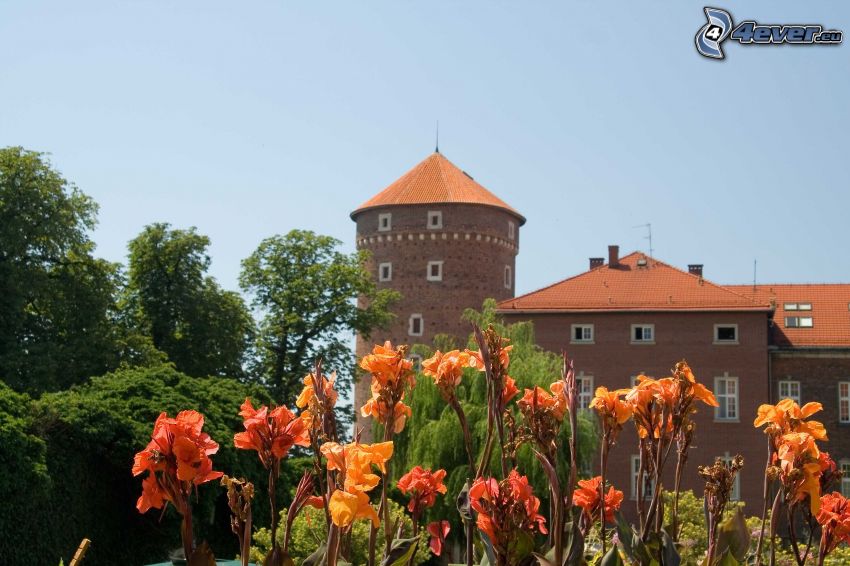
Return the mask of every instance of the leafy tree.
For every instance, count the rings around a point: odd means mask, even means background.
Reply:
[[[452,532],[457,536],[464,531],[455,504],[455,498],[467,480],[468,470],[462,432],[455,413],[443,400],[430,377],[418,374],[416,385],[407,399],[413,413],[404,431],[396,436],[393,472],[397,479],[415,465],[447,471],[446,484],[448,491],[428,513],[427,520],[448,519],[452,521]],[[480,313],[469,308],[464,314],[464,319],[485,328],[490,323],[503,336],[509,338],[513,347],[510,356],[510,374],[515,380],[520,392],[535,385],[546,388],[561,375],[562,359],[558,356],[535,345],[532,322],[524,322],[506,325],[496,316],[496,301],[486,300]],[[456,392],[469,424],[476,460],[480,458],[485,442],[487,422],[486,383],[480,372],[469,368]],[[590,469],[590,463],[595,456],[598,436],[595,417],[582,411],[578,419],[578,461],[581,469]],[[528,477],[544,509],[548,508],[549,495],[545,473],[529,449],[525,445],[517,452],[518,468]],[[565,421],[561,431],[560,476],[566,477],[569,464],[568,441],[569,425]],[[456,346],[447,336],[437,336],[435,346],[443,351]],[[412,350],[425,358],[433,353],[430,347],[416,344]],[[472,335],[466,347],[477,350]],[[498,447],[492,458],[493,465],[499,461]],[[491,472],[498,473],[495,464]]]
[[[253,254],[243,261],[240,282],[244,291],[252,296],[252,304],[261,317],[256,345],[256,372],[280,402],[290,403],[301,389],[303,377],[310,371],[316,358],[321,357],[326,368],[338,370],[337,389],[344,392],[351,386],[353,356],[349,343],[353,331],[367,338],[371,330],[389,323],[392,316],[389,309],[399,296],[395,291],[377,289],[364,263],[367,257],[365,251],[348,255],[339,251],[340,241],[308,231],[294,230],[283,236],[275,236],[264,240]],[[360,297],[360,306],[355,302]]]
[[[243,365],[253,328],[253,320],[238,293],[222,290],[214,279],[206,274],[211,261],[206,251],[210,243],[209,238],[196,232],[195,227],[188,230],[173,229],[166,222],[148,225],[129,245],[129,273],[127,289],[127,304],[140,331],[150,337],[154,346],[165,353],[180,371],[197,376],[210,375],[240,377],[244,375]]]
[[[44,154],[17,147],[0,149],[0,377],[15,389],[36,392],[60,389],[117,367],[125,347],[134,340],[114,323],[117,313],[114,297],[120,282],[119,266],[92,256],[94,245],[87,234],[96,224],[97,204],[54,170]],[[146,351],[139,342],[138,352]]]

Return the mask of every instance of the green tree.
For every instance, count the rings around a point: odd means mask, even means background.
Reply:
[[[166,222],[148,225],[129,245],[129,262],[127,290],[127,305],[140,331],[149,337],[156,348],[164,352],[180,371],[197,376],[207,375],[241,377],[254,322],[239,294],[221,289],[213,277],[206,275],[210,262],[207,250],[210,238],[197,233],[195,227],[188,230],[173,229]]]
[[[389,322],[392,316],[389,309],[399,296],[396,291],[378,290],[365,266],[366,251],[346,255],[339,251],[340,241],[308,231],[294,230],[283,236],[275,236],[264,240],[253,254],[243,261],[240,282],[244,291],[252,296],[252,304],[261,317],[256,345],[256,372],[270,388],[278,402],[291,403],[301,389],[304,376],[310,371],[316,358],[321,357],[326,368],[337,370],[337,389],[344,392],[350,387],[353,367],[353,355],[349,344],[352,331],[368,337],[370,331]]]
[[[415,465],[447,471],[446,484],[448,491],[427,514],[427,521],[446,519],[451,520],[453,534],[460,537],[463,530],[454,500],[467,479],[468,469],[462,434],[455,412],[445,403],[430,377],[418,374],[416,385],[406,400],[412,409],[412,416],[403,432],[396,437],[393,471],[396,480]],[[549,385],[561,376],[562,359],[557,355],[543,350],[535,344],[533,324],[528,322],[505,325],[495,313],[496,301],[486,300],[480,313],[470,308],[464,314],[464,319],[485,328],[490,323],[503,336],[509,338],[513,347],[510,356],[510,374],[515,380],[520,392],[535,385],[548,389]],[[456,393],[469,423],[476,461],[480,458],[485,442],[487,422],[486,383],[479,371],[468,369]],[[595,417],[582,411],[578,417],[578,461],[580,469],[590,469],[596,450],[598,434]],[[542,503],[542,509],[548,509],[549,493],[545,473],[529,449],[524,446],[517,453],[518,467],[529,479]],[[569,424],[562,426],[559,458],[560,476],[565,479],[569,465],[568,438]],[[438,336],[435,340],[435,348],[443,350],[457,346],[446,336]],[[412,350],[424,358],[432,355],[432,347],[416,344]],[[494,452],[492,473],[498,474],[498,447]],[[478,350],[471,334],[466,348]]]
[[[96,224],[97,204],[54,170],[44,154],[17,147],[0,149],[0,377],[15,389],[36,392],[60,389],[116,367],[121,359],[122,349],[133,341],[115,322],[117,315],[115,297],[121,279],[118,265],[93,257],[94,245],[87,234]],[[145,351],[142,344],[136,344],[139,352]]]

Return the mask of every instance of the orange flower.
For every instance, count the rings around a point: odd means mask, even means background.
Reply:
[[[476,351],[466,350],[466,352],[469,356],[469,361],[468,359],[469,366],[481,371],[486,371],[482,356],[480,351]],[[499,363],[504,370],[507,370],[510,362],[510,352],[514,346],[508,345],[502,347],[499,352]]]
[[[293,413],[284,406],[277,407],[270,411],[266,405],[255,410],[250,400],[247,397],[241,407],[240,415],[244,418],[243,425],[246,431],[238,433],[234,436],[234,443],[237,449],[256,450],[264,466],[269,467],[275,459],[282,459],[294,445],[305,446],[310,446],[309,432],[304,420],[295,417]]]
[[[822,557],[830,553],[842,542],[850,544],[850,502],[838,492],[822,495],[820,508],[816,518],[822,529],[820,551]]]
[[[509,376],[506,376],[502,392],[501,401],[503,407],[507,405],[508,402],[516,396],[519,392],[518,388],[516,387],[515,380]]]
[[[388,423],[389,409],[386,403],[381,398],[372,397],[361,408],[361,414],[365,417],[371,417],[381,424]],[[394,404],[392,423],[393,421],[393,432],[397,434],[401,432],[404,428],[408,417],[412,416],[412,409],[400,400]]]
[[[363,357],[360,362],[360,367],[370,372],[372,376],[371,386],[372,396],[361,408],[361,413],[364,417],[370,416],[385,427],[391,428],[394,433],[402,432],[407,419],[411,414],[411,409],[403,403],[405,388],[415,384],[415,378],[412,368],[412,362],[404,357],[408,348],[404,346],[394,348],[388,340],[383,346],[374,346],[372,353]]]
[[[566,399],[562,394],[551,395],[542,388],[535,386],[535,389],[525,389],[523,397],[516,403],[522,412],[532,412],[536,409],[537,410],[549,411],[556,420],[562,421],[565,415],[566,409]],[[550,385],[554,394],[563,390],[563,382],[558,381]]]
[[[372,374],[373,384],[377,381],[380,387],[393,387],[402,382],[409,382],[415,378],[412,370],[413,366],[412,362],[405,358],[406,347],[394,348],[389,340],[382,346],[376,344],[373,348],[372,353],[363,357],[360,362],[360,367]]]
[[[182,411],[173,420],[164,412],[160,414],[155,423],[151,439],[146,448],[135,455],[132,470],[134,477],[147,473],[142,485],[143,491],[137,503],[138,510],[143,513],[152,508],[161,508],[165,502],[171,502],[181,514],[185,512],[191,487],[217,479],[222,476],[222,472],[212,471],[212,462],[209,457],[218,451],[219,445],[211,439],[207,433],[202,432],[205,417],[196,411]]]
[[[449,398],[453,393],[455,388],[460,384],[462,377],[464,368],[469,367],[470,355],[464,351],[454,350],[444,353],[437,350],[432,357],[422,362],[423,373],[433,378],[435,384],[440,390],[444,397]]]
[[[320,449],[321,453],[327,458],[327,469],[344,472],[344,485],[345,491],[368,491],[374,488],[380,481],[380,477],[372,472],[372,465],[377,465],[382,472],[386,474],[386,462],[391,458],[393,451],[393,442],[389,441],[370,445],[357,443],[357,442],[344,445],[334,442],[328,442],[323,444]]]
[[[697,381],[690,367],[685,361],[677,363],[673,371],[675,377],[681,381],[688,384],[680,389],[685,389],[685,395],[692,394],[694,399],[701,401],[709,406],[718,407],[719,405],[713,393],[703,385]]]
[[[296,401],[296,406],[301,409],[308,407],[315,398],[314,381],[314,376],[309,374],[303,380],[304,386]],[[323,384],[322,387],[325,397],[331,406],[335,405],[338,397],[338,393],[334,388],[334,383],[337,375],[333,373],[330,378],[322,377]]]
[[[433,554],[437,556],[440,556],[447,536],[450,531],[450,523],[446,520],[430,522],[427,526],[427,530],[431,537],[429,546]]]
[[[777,452],[780,470],[780,477],[786,492],[786,500],[790,503],[796,503],[804,501],[807,496],[810,501],[811,514],[815,514],[819,511],[820,499],[820,478],[822,471],[820,453],[813,436],[807,433],[789,433],[781,437],[781,442]]]
[[[337,526],[341,528],[349,526],[354,520],[362,518],[370,519],[376,528],[381,522],[375,510],[369,502],[369,497],[363,492],[358,491],[352,492],[343,491],[338,489],[333,492],[329,501],[328,506],[332,521]]]
[[[583,512],[590,524],[598,520],[600,501],[600,493],[601,475],[587,480],[580,480],[578,483],[579,487],[573,492],[573,504],[582,508]],[[614,522],[614,513],[619,509],[624,497],[623,492],[618,490],[611,486],[605,496],[604,512],[606,522]]]
[[[499,482],[493,478],[478,478],[469,489],[470,506],[478,513],[477,520],[477,527],[489,537],[497,554],[510,560],[517,557],[511,557],[512,543],[520,532],[532,534],[535,530],[546,535],[545,518],[539,513],[540,501],[533,494],[527,478],[513,469],[507,478]]]
[[[401,477],[397,483],[399,490],[405,495],[410,494],[408,509],[416,518],[424,509],[432,507],[435,503],[437,493],[445,494],[447,489],[443,482],[447,472],[442,469],[432,472],[419,466],[415,466],[406,474]]]
[[[790,399],[784,399],[775,405],[763,404],[758,409],[758,414],[753,424],[757,428],[767,424],[765,432],[774,436],[778,436],[792,432],[803,432],[809,434],[817,440],[827,440],[827,434],[823,424],[817,421],[806,421],[810,416],[822,410],[822,405],[816,401],[805,404],[801,409],[797,403]]]
[[[605,424],[611,428],[620,427],[632,416],[632,406],[628,403],[624,402],[622,398],[630,390],[624,389],[620,389],[609,391],[605,386],[600,386],[595,390],[595,395],[589,406],[597,411]]]

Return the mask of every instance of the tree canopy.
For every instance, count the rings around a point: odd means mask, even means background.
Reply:
[[[244,291],[251,296],[254,309],[260,318],[256,346],[255,372],[271,389],[276,399],[283,403],[290,403],[301,389],[304,376],[310,371],[317,358],[323,358],[325,367],[338,371],[337,389],[344,392],[350,389],[354,358],[349,344],[352,331],[367,337],[372,330],[389,322],[392,316],[389,309],[399,296],[395,291],[377,290],[370,273],[365,267],[366,251],[347,255],[339,250],[341,243],[336,239],[301,230],[293,230],[285,235],[268,238],[243,262],[240,283]],[[365,306],[358,306],[356,301],[359,296]]]

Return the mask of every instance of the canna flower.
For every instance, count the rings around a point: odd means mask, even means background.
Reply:
[[[143,492],[137,503],[137,508],[142,514],[151,508],[162,508],[166,502],[171,502],[181,514],[186,511],[188,503],[188,495],[192,487],[217,479],[224,474],[212,470],[212,462],[209,457],[218,451],[219,445],[211,439],[207,433],[202,432],[205,417],[196,411],[182,411],[173,420],[164,412],[160,414],[155,423],[152,438],[145,449],[135,455],[132,470],[134,477],[148,473],[142,484]]]
[[[820,509],[816,518],[822,529],[820,547],[821,559],[830,553],[842,542],[850,544],[850,502],[838,492],[822,495]]]
[[[469,489],[470,506],[478,513],[477,520],[477,527],[488,536],[501,563],[513,563],[522,556],[515,556],[517,550],[514,545],[520,533],[532,534],[536,531],[546,535],[545,518],[539,513],[540,501],[533,494],[527,478],[520,475],[514,468],[505,480],[499,482],[493,478],[478,478]]]
[[[429,546],[433,554],[437,556],[440,556],[447,536],[450,531],[450,523],[446,520],[430,522],[427,526],[427,530],[431,537]]]
[[[381,522],[374,508],[370,503],[368,495],[362,491],[348,492],[337,489],[333,493],[329,501],[328,506],[332,521],[337,527],[343,528],[349,526],[354,520],[363,518],[370,519],[376,528]]]
[[[361,408],[361,414],[365,417],[373,417],[378,423],[386,424],[389,420],[389,409],[388,404],[379,397],[371,397]],[[412,416],[412,409],[400,400],[393,405],[393,416],[391,421],[393,424],[393,432],[397,434],[401,432],[405,427],[407,418]]]
[[[422,369],[424,374],[433,378],[436,385],[445,399],[450,399],[454,394],[456,387],[460,384],[464,369],[470,366],[470,354],[465,351],[454,350],[444,353],[437,350],[432,357],[422,362]]]
[[[814,437],[807,433],[789,433],[781,437],[777,455],[781,479],[786,495],[786,501],[791,505],[804,501],[808,496],[812,515],[817,514],[820,503],[820,478],[822,471],[820,452],[815,442]]]
[[[370,416],[395,434],[401,432],[406,424],[406,419],[412,414],[410,408],[403,403],[406,388],[415,385],[415,376],[412,369],[414,364],[406,358],[407,346],[394,348],[388,340],[383,346],[375,345],[372,353],[363,357],[360,362],[360,367],[370,372],[372,376],[371,386],[372,396],[361,408],[361,414],[365,417]]]
[[[763,404],[759,407],[757,416],[754,422],[754,427],[758,428],[767,424],[765,432],[775,437],[794,432],[807,433],[817,440],[827,440],[827,435],[823,423],[816,421],[805,421],[812,415],[822,410],[822,403],[814,402],[807,403],[801,408],[797,403],[790,399],[784,399],[775,405]]]
[[[393,454],[393,442],[386,442],[368,445],[357,442],[343,445],[335,442],[325,442],[319,450],[327,458],[327,469],[340,472],[337,477],[338,487],[334,490],[328,503],[328,510],[335,525],[341,528],[349,526],[354,520],[363,518],[370,519],[376,527],[379,523],[379,519],[374,509],[370,504],[367,492],[373,489],[380,481],[380,476],[372,472],[372,466],[378,466],[382,472],[386,474],[386,464]]]
[[[296,406],[301,409],[312,407],[313,400],[318,401],[314,387],[314,378],[313,374],[309,374],[303,380],[304,386],[296,401]],[[338,393],[333,386],[337,375],[334,372],[329,378],[322,376],[322,388],[325,398],[331,406],[335,405],[338,397]]]
[[[503,389],[501,398],[502,406],[504,406],[519,393],[519,391],[515,384],[515,380],[509,376],[506,375]]]
[[[481,371],[486,371],[483,359],[480,351],[474,351],[466,350],[466,352],[469,356],[469,366]],[[498,361],[500,366],[503,370],[507,370],[510,362],[510,352],[514,346],[510,345],[503,345],[499,351]],[[501,340],[507,341],[506,337]]]
[[[595,395],[590,404],[590,407],[596,410],[599,414],[604,426],[619,430],[622,426],[632,415],[632,405],[626,402],[621,398],[630,391],[626,389],[621,389],[610,391],[605,386],[600,386],[595,390]]]
[[[234,443],[237,449],[253,450],[257,451],[260,459],[265,467],[270,467],[274,460],[283,459],[294,445],[309,446],[310,441],[308,429],[304,420],[297,417],[283,405],[270,410],[266,405],[256,410],[248,397],[241,406],[240,416],[244,418],[243,425],[246,431],[238,433],[234,436]]]
[[[516,403],[522,412],[547,411],[559,422],[563,420],[566,410],[566,398],[562,395],[552,395],[540,387],[535,386],[534,389],[525,389],[523,397]],[[550,385],[553,393],[557,390],[562,391],[563,383],[559,381]]]
[[[416,465],[406,474],[399,479],[397,486],[402,493],[411,497],[407,509],[417,517],[424,509],[432,507],[435,503],[437,494],[445,494],[447,489],[443,482],[447,472],[442,469],[433,472]]]
[[[578,487],[573,493],[573,504],[583,509],[582,512],[585,517],[586,524],[591,525],[599,519],[600,507],[600,499],[601,475],[587,480],[579,480]],[[624,497],[623,492],[618,490],[611,486],[605,496],[604,509],[604,517],[607,522],[614,522],[614,513],[619,509]]]

